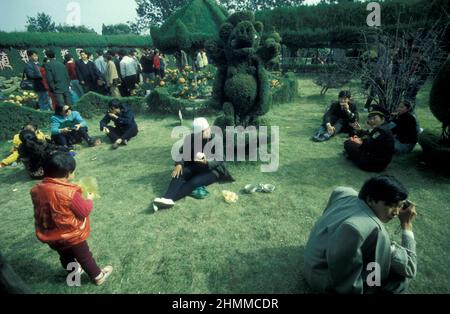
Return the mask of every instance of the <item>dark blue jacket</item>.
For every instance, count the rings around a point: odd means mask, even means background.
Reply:
[[[104,116],[104,117],[100,122],[100,131],[103,131],[104,127],[106,127],[110,121],[113,121],[116,127],[123,130],[126,130],[133,127],[137,128],[137,125],[135,121],[134,114],[131,110],[125,108],[124,107],[119,114],[117,119],[114,119],[110,117],[108,113]]]
[[[37,92],[41,92],[46,91],[46,90],[43,83],[43,79],[41,74],[39,65],[31,61],[26,64],[25,69],[25,73],[28,79],[32,81],[33,81],[34,86],[34,90]]]

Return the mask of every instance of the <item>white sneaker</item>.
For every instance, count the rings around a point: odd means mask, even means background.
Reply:
[[[113,270],[113,267],[111,266],[106,266],[106,267],[102,269],[101,274],[94,280],[96,285],[98,286],[102,285],[105,281],[111,274]]]
[[[160,198],[156,198],[153,203],[153,204],[159,208],[169,208],[174,206],[175,205],[174,201],[170,199]]]

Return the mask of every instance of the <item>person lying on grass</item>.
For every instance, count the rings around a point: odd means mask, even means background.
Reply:
[[[87,240],[90,234],[90,223],[89,216],[93,208],[93,194],[87,193],[87,199],[83,198],[81,187],[70,182],[75,176],[76,160],[67,153],[56,152],[50,156],[44,165],[44,180],[36,185],[31,189],[31,198],[33,203],[35,216],[35,229],[37,238],[59,254],[62,267],[67,270],[76,266],[76,270],[80,275],[84,270],[96,285],[102,285],[113,270],[112,266],[107,266],[101,270],[97,265],[90,252]]]
[[[13,147],[11,148],[10,155],[4,159],[0,162],[0,168],[6,167],[11,165],[18,161],[19,157],[19,150],[18,150],[21,143],[22,143],[20,139],[20,133],[14,135],[12,142],[13,143]],[[44,133],[42,131],[38,130],[37,126],[34,125],[30,123],[24,126],[23,126],[22,130],[28,130],[34,132],[38,141],[45,141],[46,138]]]
[[[318,131],[311,139],[316,142],[322,142],[328,140],[335,135],[341,133],[348,133],[351,137],[355,131],[354,126],[359,118],[356,105],[351,100],[351,95],[350,91],[341,91],[338,96],[338,102],[331,103],[331,105],[324,115],[322,124]]]
[[[116,99],[114,99],[109,102],[109,109],[102,120],[100,122],[100,131],[104,132],[110,139],[112,143],[112,149],[117,149],[121,145],[126,145],[131,138],[135,137],[138,133],[138,127],[135,121],[134,115],[132,111],[127,108]],[[109,121],[113,121],[115,126],[108,126]]]
[[[88,128],[86,123],[79,112],[72,110],[70,106],[66,105],[62,106],[56,106],[55,113],[51,118],[51,129],[52,139],[56,145],[72,148],[74,144],[80,144],[83,140],[87,142],[90,147],[96,146],[101,144],[100,140],[95,140],[90,137],[88,133]]]
[[[357,136],[352,137],[344,143],[345,154],[347,158],[351,160],[360,168],[366,171],[381,172],[387,167],[393,158],[394,150],[394,138],[385,119],[390,115],[388,111],[379,105],[370,107],[367,122],[372,131],[364,131],[357,123],[356,128],[360,129]]]
[[[405,292],[411,279],[415,277],[417,270],[416,244],[412,228],[412,222],[416,214],[416,209],[414,204],[408,201],[408,192],[401,182],[390,176],[380,176],[372,178],[365,182],[359,193],[348,187],[338,187],[332,193],[327,206],[322,215],[315,224],[310,234],[304,253],[304,272],[306,280],[314,292],[327,293],[354,294],[389,293],[401,293]],[[390,237],[385,225],[396,217],[399,218],[400,226],[403,230],[401,245],[391,241]]]
[[[229,182],[234,180],[222,161],[212,160],[207,159],[210,157],[205,154],[205,147],[212,139],[211,129],[206,118],[196,118],[193,122],[193,133],[185,137],[183,145],[180,150],[180,153],[183,154],[183,147],[190,147],[190,157],[175,163],[175,168],[172,173],[172,179],[166,193],[163,197],[157,198],[153,201],[154,209],[157,210],[160,208],[170,208],[174,206],[174,202],[190,195],[193,190],[202,186],[207,186],[219,181]],[[195,145],[196,141],[202,145]]]

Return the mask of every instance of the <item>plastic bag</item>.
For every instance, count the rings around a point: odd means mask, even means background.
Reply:
[[[98,183],[96,178],[94,177],[82,177],[77,183],[82,189],[83,194],[83,198],[87,198],[88,193],[92,193],[94,197],[94,199],[99,198],[101,197],[99,191]]]
[[[224,190],[223,189],[222,194],[223,195],[225,202],[232,204],[230,203],[236,203],[238,199],[238,195],[235,193],[230,191]]]

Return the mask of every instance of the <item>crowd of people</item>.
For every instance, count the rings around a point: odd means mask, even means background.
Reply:
[[[2,167],[21,160],[32,179],[43,179],[31,189],[31,196],[35,213],[35,227],[37,238],[59,254],[61,264],[66,270],[69,263],[77,263],[79,273],[86,272],[95,285],[102,285],[113,271],[112,265],[100,268],[95,261],[87,243],[91,228],[89,216],[93,208],[93,195],[89,192],[85,198],[81,187],[72,183],[76,167],[74,145],[84,142],[90,147],[99,146],[101,141],[90,136],[88,125],[79,112],[72,109],[73,93],[80,97],[86,92],[94,91],[115,96],[129,96],[141,77],[145,82],[157,76],[164,77],[165,64],[164,57],[159,50],[145,50],[139,62],[132,51],[107,52],[97,51],[95,60],[88,51],[81,51],[79,61],[69,54],[64,57],[66,64],[56,61],[53,51],[47,49],[43,67],[39,66],[37,54],[29,50],[30,61],[25,68],[26,75],[34,81],[34,86],[39,96],[39,107],[43,110],[54,109],[50,124],[50,137],[46,137],[35,124],[27,124],[13,139],[13,147],[9,156],[0,163]],[[407,189],[394,177],[383,175],[366,180],[359,193],[349,187],[340,187],[334,190],[323,213],[312,230],[305,249],[305,279],[314,291],[329,293],[403,293],[418,270],[412,222],[417,213],[415,206],[410,200]],[[341,91],[324,115],[320,127],[311,140],[322,143],[341,133],[349,135],[344,144],[344,155],[363,170],[381,172],[389,165],[395,153],[404,154],[412,151],[417,142],[420,129],[413,111],[413,104],[406,99],[401,102],[396,113],[391,115],[382,105],[369,105],[366,127],[361,127],[358,110],[349,91]],[[175,202],[192,194],[194,190],[219,182],[235,181],[223,162],[213,159],[206,148],[214,138],[207,120],[201,117],[193,120],[193,132],[186,137],[180,151],[184,158],[175,164],[171,181],[164,196],[153,199],[153,210],[175,207]],[[115,97],[110,102],[104,116],[99,122],[99,128],[109,139],[113,150],[129,143],[139,133],[133,112]],[[384,225],[398,216],[403,232],[401,245],[391,241]],[[380,266],[380,283],[372,284],[368,279],[370,262]],[[199,51],[195,60],[198,70],[209,64],[204,51]],[[176,54],[177,65],[182,66],[186,55],[182,50]],[[189,154],[182,154],[185,147],[189,148]]]
[[[156,49],[144,49],[140,60],[136,55],[136,51],[132,49],[122,49],[118,51],[109,51],[97,50],[94,57],[91,52],[82,49],[77,60],[69,53],[64,56],[63,63],[56,60],[54,51],[48,48],[45,52],[45,57],[40,64],[37,52],[32,50],[27,51],[29,62],[25,65],[24,73],[28,80],[32,82],[34,91],[38,94],[38,108],[42,110],[53,110],[59,105],[72,105],[86,93],[92,91],[114,97],[125,97],[130,96],[140,83],[147,83],[152,79],[156,77],[164,78],[167,60],[165,56]]]

